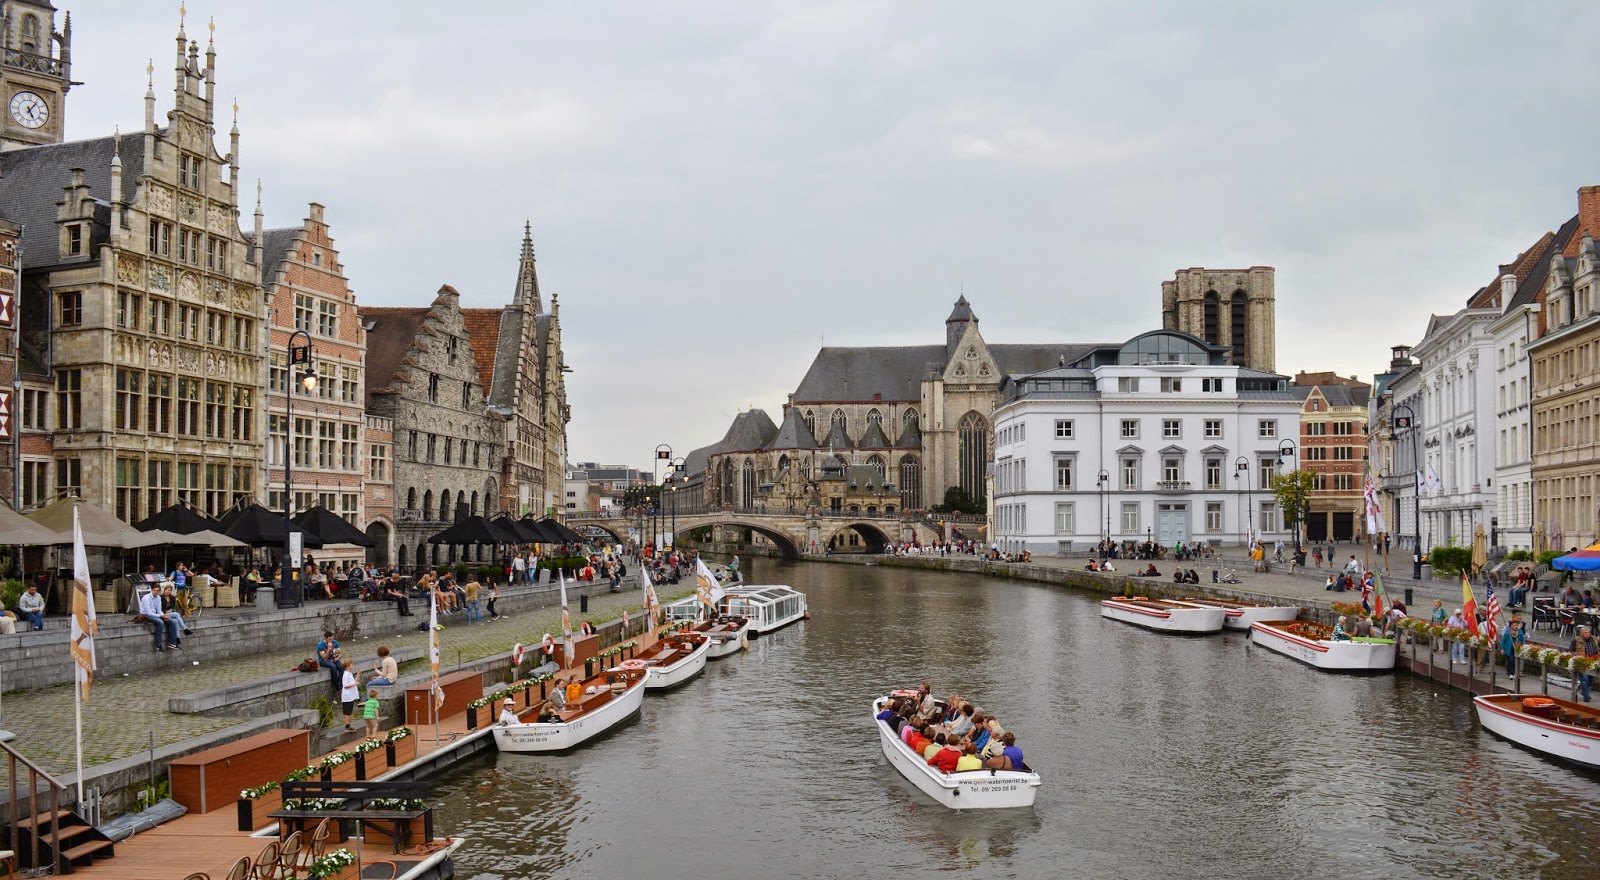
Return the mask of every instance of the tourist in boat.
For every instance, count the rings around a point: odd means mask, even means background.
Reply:
[[[931,693],[931,684],[923,680],[918,692],[918,713],[926,717],[931,717],[937,712],[937,702]]]
[[[892,720],[892,726],[897,737],[902,736],[906,727],[911,725],[914,708],[910,702],[906,701],[901,707],[899,712],[896,717]]]
[[[1593,661],[1600,657],[1600,640],[1594,637],[1589,626],[1580,626],[1577,631],[1577,635],[1569,646],[1569,651],[1589,659]],[[1594,679],[1592,671],[1578,675],[1579,694],[1582,700],[1588,703],[1591,699],[1591,690]]]
[[[926,730],[926,722],[917,722],[910,727],[910,731],[907,735],[906,743],[916,754],[923,754],[931,741],[925,734]]]
[[[1007,733],[997,719],[990,719],[988,728],[989,738],[979,755],[986,764],[994,758],[1000,756],[1004,748],[1004,737]]]
[[[875,716],[877,720],[892,724],[893,719],[899,714],[900,705],[898,700],[891,700],[886,707]]]
[[[958,716],[955,721],[951,722],[947,725],[948,732],[955,736],[964,738],[970,734],[974,727],[973,717],[975,710],[972,704],[963,702],[961,705]]]
[[[514,709],[514,699],[508,697],[503,702],[503,707],[496,724],[504,726],[512,725],[520,723],[520,719]]]
[[[1010,770],[1020,770],[1024,768],[1023,753],[1015,744],[1015,735],[1007,731],[1001,737],[1000,741],[1002,745],[997,754],[990,758],[986,763],[987,769]]]
[[[982,761],[977,756],[977,748],[971,740],[965,742],[961,757],[959,758],[955,768],[955,772],[968,772],[982,769]]]
[[[1338,619],[1332,631],[1331,640],[1336,642],[1350,640],[1350,637],[1346,630],[1347,617],[1341,615]]]
[[[950,738],[935,752],[928,757],[928,764],[945,773],[955,772],[964,752],[959,738]]]
[[[936,734],[921,751],[922,756],[929,764],[933,764],[933,759],[945,746],[948,740],[947,735],[941,732]]]
[[[1372,634],[1372,624],[1370,618],[1364,615],[1358,617],[1353,625],[1353,636],[1363,638],[1369,638]]]

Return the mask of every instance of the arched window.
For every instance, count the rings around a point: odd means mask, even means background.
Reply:
[[[831,416],[831,426],[841,428],[847,425],[846,415],[842,409],[836,409]]]
[[[416,509],[417,505],[417,490],[413,487],[407,489],[407,496],[406,509]]]
[[[802,478],[809,480],[812,476],[812,458],[808,455],[803,459],[801,472]]]
[[[425,519],[432,515],[434,511],[433,502],[433,494],[431,490],[426,490],[423,496],[423,504],[421,510],[421,517]]]
[[[469,515],[475,516],[479,513],[478,509],[479,493],[474,490],[470,497]],[[486,509],[484,513],[489,513]]]
[[[987,426],[985,419],[975,411],[969,411],[960,421],[958,427],[959,450],[958,455],[958,466],[959,484],[973,500],[985,499],[985,471],[988,463]]]
[[[905,455],[900,459],[899,470],[900,505],[903,510],[916,510],[922,507],[920,491],[920,463],[915,455]]]
[[[815,424],[815,416],[813,411],[807,410],[804,415],[804,421],[809,432],[814,438],[816,429]]]
[[[32,53],[39,53],[40,29],[39,19],[33,15],[27,15],[23,17],[22,28],[22,50]]]
[[[843,454],[835,453],[833,457],[835,467],[839,469],[842,474],[848,467],[848,461]]]
[[[730,505],[734,504],[736,495],[735,486],[736,481],[734,464],[730,459],[724,459],[721,465],[721,476],[719,492],[719,502]]]
[[[757,481],[756,476],[756,469],[752,460],[747,458],[743,463],[740,493],[740,507],[747,510],[754,507]]]
[[[876,408],[871,408],[867,414],[866,419],[867,426],[878,425],[881,427],[882,419],[882,413]]]
[[[408,548],[404,545],[398,546],[398,567],[403,571],[407,568],[408,562]]]
[[[448,490],[443,490],[440,496],[439,519],[446,521],[451,521],[454,519],[451,507],[451,492]]]
[[[1206,342],[1213,345],[1218,345],[1219,322],[1219,297],[1215,290],[1207,291],[1204,297],[1204,324],[1203,337]]]
[[[913,408],[907,408],[902,415],[902,427],[911,427],[918,426],[919,422],[919,417],[917,411]]]
[[[875,471],[880,484],[886,479],[887,467],[887,463],[881,455],[873,454],[868,457],[867,463]]]
[[[1241,289],[1233,294],[1230,307],[1230,320],[1232,364],[1236,366],[1244,366],[1246,362],[1246,295]]]
[[[783,454],[778,457],[777,468],[779,474],[782,474],[789,469],[790,462],[786,454]]]
[[[482,498],[483,508],[483,514],[487,516],[498,510],[499,506],[497,499],[499,498],[497,481],[491,477],[486,480]]]

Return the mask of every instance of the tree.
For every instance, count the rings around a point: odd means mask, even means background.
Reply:
[[[1316,487],[1316,476],[1314,472],[1303,470],[1296,470],[1275,474],[1271,479],[1271,489],[1287,521],[1292,524],[1301,522],[1308,507],[1312,494]]]
[[[946,491],[943,503],[932,508],[932,512],[963,514],[980,514],[985,513],[981,501],[976,500],[963,488],[959,486],[951,486]]]

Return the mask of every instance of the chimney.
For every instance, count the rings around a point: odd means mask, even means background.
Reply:
[[[1587,234],[1591,236],[1600,237],[1600,186],[1585,186],[1578,189],[1578,216],[1579,222],[1578,237]]]
[[[1496,298],[1495,305],[1502,309],[1507,308],[1513,300],[1518,286],[1518,281],[1516,275],[1508,272],[1500,277],[1500,293]]]

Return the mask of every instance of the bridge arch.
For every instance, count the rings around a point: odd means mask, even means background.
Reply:
[[[825,546],[838,550],[846,544],[850,533],[855,533],[861,540],[864,552],[874,554],[882,553],[888,543],[898,540],[898,536],[886,533],[880,524],[862,521],[848,521],[835,528],[824,543]]]

